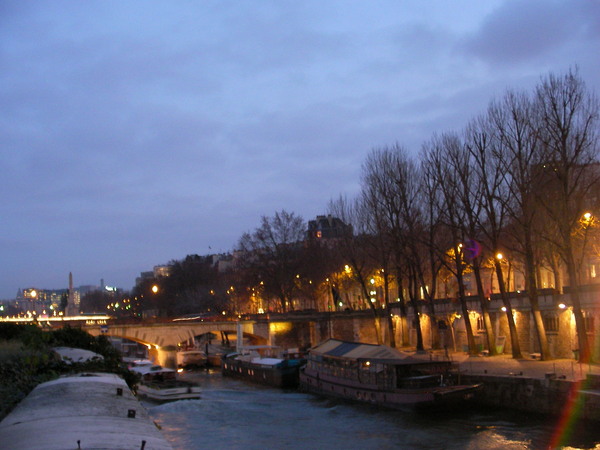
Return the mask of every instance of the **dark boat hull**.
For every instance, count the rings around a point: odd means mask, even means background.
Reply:
[[[407,410],[444,410],[449,409],[474,399],[481,386],[477,385],[442,386],[433,388],[401,389],[391,389],[387,390],[381,389],[374,385],[367,385],[351,380],[337,378],[332,376],[322,375],[318,372],[304,368],[299,375],[299,386],[302,391],[319,395],[366,403],[394,409]]]
[[[224,358],[222,365],[222,375],[229,376],[268,386],[280,388],[297,388],[299,381],[299,373],[300,363],[295,361],[292,363],[273,366],[267,366],[254,363],[233,358]]]

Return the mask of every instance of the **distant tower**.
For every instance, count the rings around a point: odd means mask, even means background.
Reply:
[[[70,272],[69,275],[69,285],[68,294],[67,305],[65,313],[68,316],[74,316],[78,315],[77,310],[77,308],[75,304],[74,294],[73,279],[72,272]]]

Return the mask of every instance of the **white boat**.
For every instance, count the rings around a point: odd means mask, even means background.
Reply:
[[[207,366],[207,358],[204,351],[197,349],[191,349],[189,350],[181,350],[177,352],[177,367],[187,369],[192,368],[201,368]]]
[[[138,371],[137,369],[141,368],[142,367],[150,367],[154,365],[154,364],[151,360],[145,359],[136,359],[128,360],[126,361],[124,357],[123,359],[126,363],[127,361],[128,368],[129,370],[133,370]]]
[[[141,375],[141,380],[137,388],[138,395],[159,402],[173,401],[185,399],[199,399],[201,392],[200,388],[197,384],[178,379],[176,370],[165,368],[159,365],[140,365],[131,369]]]

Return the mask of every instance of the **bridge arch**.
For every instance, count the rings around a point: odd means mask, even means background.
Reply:
[[[254,322],[250,321],[242,322],[202,322],[139,324],[119,324],[93,325],[84,327],[86,331],[95,336],[102,335],[123,338],[146,345],[150,351],[157,363],[169,367],[175,365],[178,344],[185,342],[207,333],[214,333],[218,335],[222,332],[237,336],[238,328],[242,330],[242,335],[252,343],[261,344],[268,342],[268,336],[261,335],[259,330],[254,330]]]

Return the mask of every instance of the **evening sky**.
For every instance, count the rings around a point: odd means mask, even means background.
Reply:
[[[0,298],[14,298],[18,288],[66,288],[70,271],[77,285],[106,283],[130,290],[140,272],[190,254],[206,254],[232,251],[242,234],[259,226],[260,217],[285,209],[309,220],[326,211],[329,200],[343,194],[351,197],[358,192],[361,164],[370,150],[400,143],[416,155],[434,132],[458,130],[508,88],[531,90],[548,73],[562,74],[576,66],[590,89],[600,91],[600,2],[588,0],[570,1],[303,0],[225,1],[16,1],[0,0],[0,160],[2,171],[0,213]]]

